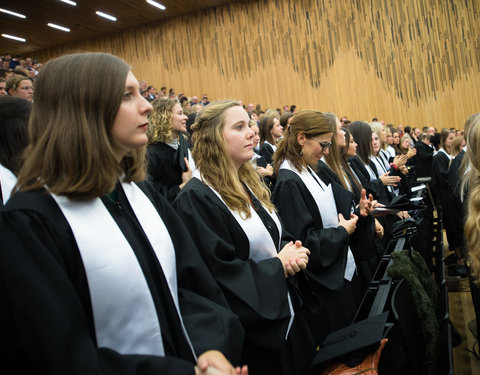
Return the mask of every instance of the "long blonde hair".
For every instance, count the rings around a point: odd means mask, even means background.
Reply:
[[[149,144],[161,142],[167,143],[172,141],[172,119],[173,113],[172,113],[174,106],[180,102],[175,98],[158,98],[151,102],[153,109],[149,116],[149,123],[147,135],[148,136]]]
[[[469,162],[468,164],[470,169],[467,175],[463,177],[467,179],[468,193],[468,213],[465,225],[465,236],[469,254],[468,263],[472,270],[472,274],[477,278],[475,283],[480,284],[479,275],[480,277],[480,115],[476,114],[472,119],[469,130],[465,133],[467,144],[467,150],[465,156]]]
[[[31,115],[29,120],[28,131],[30,143],[25,152],[26,158],[23,166],[19,173],[15,189],[23,191],[35,190],[47,186],[52,193],[66,196],[73,200],[86,200],[101,196],[111,192],[123,171],[125,182],[138,181],[146,178],[145,152],[147,147],[142,147],[131,150],[119,163],[115,151],[121,147],[111,134],[113,125],[124,95],[126,78],[130,69],[127,63],[112,55],[103,53],[81,53],[62,56],[50,61],[46,64],[37,78]]]
[[[250,218],[250,203],[241,187],[241,183],[245,183],[252,191],[255,197],[272,212],[274,207],[270,200],[270,192],[262,183],[251,163],[247,162],[240,166],[237,173],[232,159],[228,151],[223,134],[224,122],[227,110],[240,105],[237,101],[224,100],[211,103],[202,109],[197,116],[195,123],[192,127],[193,131],[192,140],[194,145],[192,153],[196,166],[201,172],[202,179],[216,191],[217,191],[229,208],[243,214],[246,218]]]

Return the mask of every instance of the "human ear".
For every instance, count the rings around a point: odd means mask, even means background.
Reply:
[[[303,147],[303,146],[306,141],[306,137],[304,133],[301,132],[297,134],[297,141],[299,144],[299,145]]]

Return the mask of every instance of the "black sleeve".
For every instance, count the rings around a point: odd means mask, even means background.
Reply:
[[[290,316],[287,297],[287,285],[282,264],[277,257],[268,259],[258,262],[248,259],[248,240],[238,238],[244,234],[235,219],[230,213],[226,213],[218,204],[223,205],[221,201],[215,202],[216,198],[193,189],[185,188],[174,202],[173,206],[185,223],[193,238],[205,262],[223,291],[234,313],[238,315],[246,331],[246,336],[260,346],[276,350],[281,346],[284,340]]]
[[[194,369],[191,363],[177,358],[140,355],[122,355],[106,348],[98,348],[85,307],[72,280],[78,270],[68,263],[65,252],[79,252],[72,248],[70,233],[58,233],[48,219],[32,213],[18,212],[5,212],[0,214],[0,297],[2,301],[0,312],[1,355],[4,368],[13,368],[19,373],[56,374],[115,374],[128,375],[139,374],[152,375],[160,373],[171,374],[194,374]]]
[[[147,157],[149,181],[153,184],[157,191],[161,193],[169,202],[173,201],[181,190],[179,186],[182,182],[181,176],[182,174],[180,167],[173,164],[174,157],[165,150],[160,151],[152,149],[154,147],[160,148],[158,145],[149,146]],[[166,148],[171,146],[162,146]]]

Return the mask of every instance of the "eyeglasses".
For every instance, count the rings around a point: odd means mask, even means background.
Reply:
[[[313,137],[311,138],[315,140],[316,140],[322,148],[322,152],[324,152],[331,146],[332,142],[325,142]]]

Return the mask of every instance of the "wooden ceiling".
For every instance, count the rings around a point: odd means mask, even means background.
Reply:
[[[72,6],[58,0],[1,0],[0,8],[16,12],[25,15],[24,19],[0,12],[0,34],[7,34],[16,36],[26,39],[26,43],[0,37],[0,56],[9,53],[13,56],[17,54],[26,57],[36,51],[92,37],[115,32],[131,27],[160,21],[180,15],[237,1],[239,0],[157,0],[162,4],[166,6],[166,10],[161,10],[149,4],[144,0],[73,0],[78,5]],[[117,21],[113,22],[94,14],[97,10],[115,16]],[[71,32],[65,32],[49,27],[46,23],[52,23],[69,28]]]

